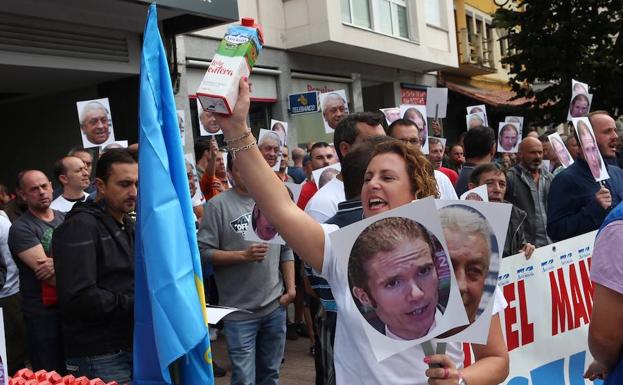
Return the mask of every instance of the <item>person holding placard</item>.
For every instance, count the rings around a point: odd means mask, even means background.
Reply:
[[[604,169],[610,178],[600,183],[596,182],[585,155],[581,151],[575,162],[556,176],[551,185],[548,200],[547,216],[548,220],[547,231],[551,239],[555,242],[575,236],[597,229],[601,224],[613,206],[617,205],[623,198],[623,171],[617,167],[604,164]],[[605,111],[594,111],[588,118],[595,131],[595,140],[600,154],[606,158],[614,156],[616,148],[612,144],[616,137],[616,128],[615,121]],[[560,199],[563,195],[566,199]]]
[[[228,155],[227,170],[234,181],[233,188],[223,192],[206,202],[203,217],[197,236],[201,258],[213,264],[220,305],[244,309],[249,312],[233,312],[224,319],[225,332],[232,369],[232,384],[247,384],[252,383],[277,384],[279,379],[279,369],[283,355],[286,333],[286,307],[295,298],[293,254],[289,247],[280,245],[245,241],[245,233],[260,229],[259,236],[270,239],[274,229],[267,226],[266,216],[261,219],[257,211],[254,230],[252,221],[255,204],[239,171],[239,164],[231,160],[236,151],[230,151]],[[291,202],[290,197],[281,181],[276,178],[274,172],[258,151],[257,162],[271,171],[264,182],[270,184],[271,179],[278,184],[278,189],[283,189],[286,199]],[[244,285],[240,285],[242,276],[246,280]]]
[[[432,355],[424,358],[421,349],[417,346],[392,356],[380,364],[368,349],[357,349],[366,337],[360,328],[349,328],[339,322],[350,312],[356,311],[340,301],[348,291],[348,285],[338,287],[338,282],[334,278],[341,274],[337,269],[337,261],[332,248],[329,233],[335,230],[336,226],[318,224],[310,217],[301,212],[288,198],[288,193],[281,183],[272,176],[273,172],[262,160],[261,154],[255,145],[246,122],[250,102],[248,83],[243,79],[240,83],[239,99],[231,117],[218,116],[217,118],[230,145],[230,152],[235,155],[235,163],[251,195],[289,245],[312,267],[328,279],[336,297],[338,308],[338,330],[335,359],[336,383],[389,384],[425,384],[428,380],[458,384],[480,385],[501,383],[508,374],[508,357],[501,330],[498,315],[492,318],[486,345],[473,345],[477,361],[469,367],[461,369],[460,344],[450,344],[457,357],[453,360],[447,355]],[[437,194],[435,182],[431,175],[433,169],[418,150],[399,141],[393,141],[377,145],[367,169],[361,194],[364,216],[370,217],[409,203],[415,198],[422,198]],[[441,368],[426,369],[427,364],[440,364]],[[300,236],[301,229],[305,229],[305,237]]]

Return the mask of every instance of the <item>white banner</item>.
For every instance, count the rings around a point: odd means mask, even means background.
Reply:
[[[498,283],[509,305],[502,314],[501,321],[510,355],[510,373],[505,385],[586,385],[594,383],[583,378],[583,374],[592,360],[587,344],[588,326],[592,309],[592,298],[593,288],[589,273],[596,231],[536,249],[531,259],[527,260],[520,254],[503,259]]]

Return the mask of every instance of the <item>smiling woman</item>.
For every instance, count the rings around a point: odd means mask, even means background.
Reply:
[[[246,123],[250,104],[249,86],[246,79],[241,79],[238,101],[231,116],[216,116],[231,150],[236,153],[234,163],[249,193],[270,222],[288,244],[303,260],[326,278],[335,296],[338,310],[334,356],[336,383],[385,384],[422,384],[430,383],[484,385],[502,383],[508,372],[508,357],[498,317],[492,320],[486,345],[472,345],[477,362],[467,368],[462,368],[463,359],[461,345],[457,343],[448,345],[448,354],[428,356],[425,363],[423,350],[417,345],[394,355],[381,362],[376,359],[364,331],[352,321],[352,314],[360,315],[353,303],[348,284],[348,267],[342,264],[334,252],[330,233],[338,229],[336,225],[320,225],[302,211],[291,201],[285,188],[265,161]],[[417,148],[396,140],[377,145],[367,168],[361,193],[364,216],[369,217],[409,203],[413,200],[438,195],[431,164]],[[410,241],[409,246],[397,245],[397,259],[407,259],[413,271],[404,275],[423,281],[435,281],[436,270],[426,256],[430,251],[424,236]],[[428,329],[426,322],[430,322],[430,313],[437,305],[434,292],[425,303],[421,302],[407,309],[405,317],[426,318],[420,329]],[[385,285],[378,285],[378,291],[389,292],[391,287],[399,287],[400,278],[384,277]],[[434,364],[440,367],[427,370],[427,364]],[[402,335],[400,326],[390,330]],[[409,331],[419,335],[421,330]]]

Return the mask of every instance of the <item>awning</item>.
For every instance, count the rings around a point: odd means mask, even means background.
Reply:
[[[488,105],[495,107],[511,106],[512,107],[520,106],[531,101],[531,99],[525,98],[519,98],[514,100],[510,100],[517,95],[512,90],[498,89],[489,89],[477,88],[472,86],[454,83],[446,80],[446,87],[451,90],[459,93],[471,98],[476,99]]]

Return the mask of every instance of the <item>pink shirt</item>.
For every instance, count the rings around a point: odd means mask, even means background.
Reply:
[[[617,292],[623,294],[623,248],[620,246],[623,245],[623,221],[618,220],[609,224],[601,231],[596,240],[592,257],[591,272],[591,277],[592,281]]]

